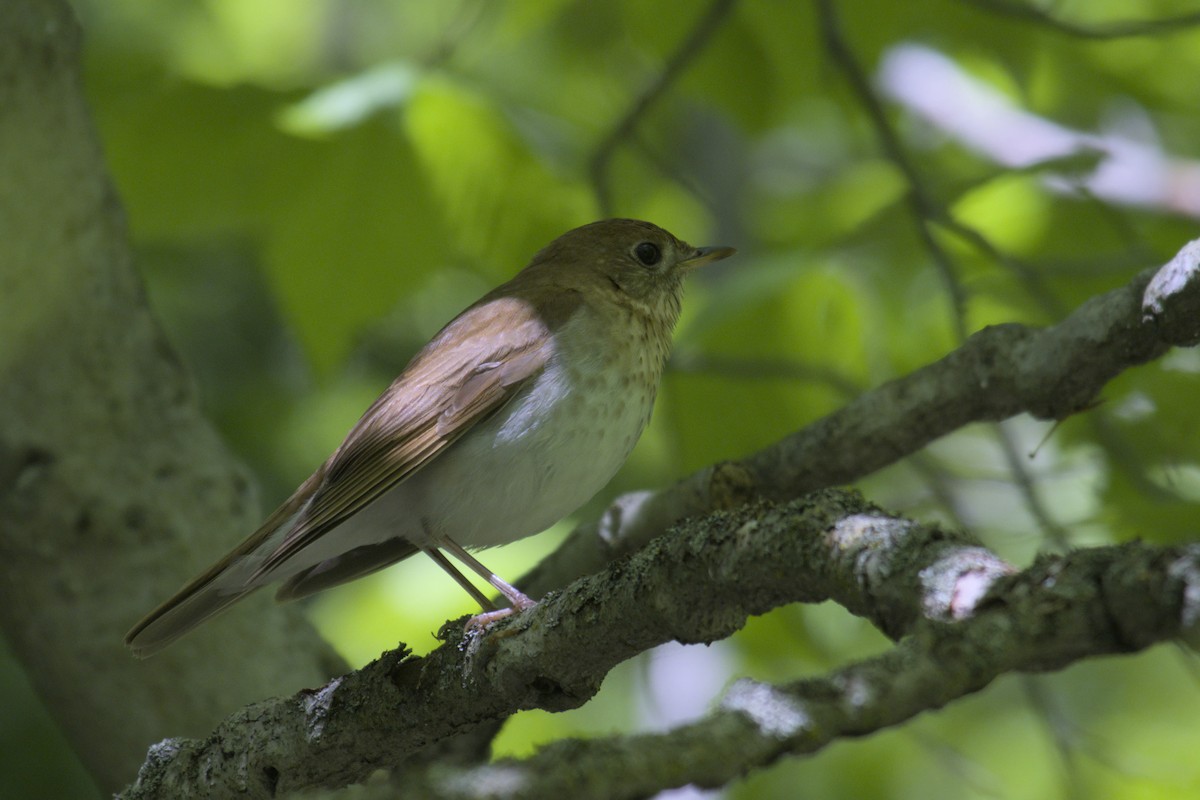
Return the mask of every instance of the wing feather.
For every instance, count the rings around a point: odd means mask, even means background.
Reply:
[[[530,380],[540,373],[553,352],[544,322],[517,301],[496,301],[468,310],[433,340],[363,416],[324,467],[324,478],[307,506],[277,548],[265,558],[250,580],[255,583],[443,452],[466,432],[504,407]],[[522,319],[512,319],[516,308],[523,312]]]
[[[510,296],[511,283],[494,291],[452,321],[414,357],[401,375],[361,417],[338,450],[245,540],[136,624],[126,636],[126,642],[139,657],[148,656],[275,577],[271,574],[317,539],[438,456],[473,427],[501,409],[540,373],[554,353],[548,326],[560,324],[579,303],[573,292],[537,312],[530,303]],[[284,598],[307,593],[389,564],[409,553],[403,544],[384,543],[381,547],[359,547],[347,554],[346,564],[317,565],[298,572],[281,593]]]

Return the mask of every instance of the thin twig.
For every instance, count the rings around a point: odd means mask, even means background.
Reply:
[[[1182,498],[1178,493],[1150,479],[1145,458],[1134,446],[1127,436],[1123,434],[1108,413],[1093,413],[1088,416],[1093,436],[1098,444],[1104,449],[1113,468],[1121,473],[1134,489],[1148,499],[1157,502],[1179,502]]]
[[[1069,537],[1065,528],[1052,517],[1038,493],[1035,483],[1025,466],[1018,448],[1010,432],[1004,422],[994,424],[996,435],[1014,483],[1026,506],[1046,536],[1057,549],[1065,551],[1070,547]]]
[[[685,169],[674,163],[665,155],[655,150],[644,137],[635,133],[632,137],[632,143],[647,161],[658,169],[663,176],[679,185],[684,191],[691,195],[715,217],[719,216],[718,211],[718,204],[716,198],[710,193]]]
[[[905,462],[923,481],[931,493],[934,501],[942,508],[948,520],[956,529],[971,532],[972,527],[960,510],[958,499],[951,486],[945,470],[928,452],[922,451],[909,456]]]
[[[469,1],[460,3],[448,25],[442,30],[426,53],[417,60],[428,70],[446,64],[460,48],[463,42],[481,20],[485,4],[482,0],[467,0]]]
[[[1036,23],[1052,31],[1083,39],[1104,40],[1144,36],[1157,36],[1186,32],[1200,24],[1200,12],[1191,12],[1169,17],[1144,20],[1123,20],[1093,25],[1086,25],[1062,19],[1035,5],[1009,0],[966,0],[971,4],[991,12]]]
[[[617,147],[625,140],[631,136],[641,119],[703,49],[735,4],[737,0],[714,0],[690,33],[666,62],[663,69],[656,78],[637,98],[611,131],[601,141],[591,159],[589,170],[601,213],[605,216],[612,215],[613,207],[607,173],[609,163]]]
[[[956,268],[949,255],[936,239],[930,227],[930,221],[943,216],[939,204],[926,191],[924,183],[902,145],[866,75],[842,34],[832,0],[816,0],[822,35],[827,49],[835,63],[845,75],[859,101],[866,111],[885,154],[904,176],[909,187],[905,200],[912,214],[918,236],[930,254],[950,298],[957,340],[962,343],[966,338],[966,293],[958,278]]]
[[[1022,677],[1021,685],[1026,700],[1035,714],[1043,723],[1049,735],[1064,770],[1064,795],[1067,800],[1081,800],[1087,796],[1082,783],[1076,750],[1075,726],[1057,706],[1040,676],[1027,675]]]
[[[1046,287],[1043,275],[1021,260],[1002,251],[979,230],[956,219],[943,208],[938,207],[935,211],[935,221],[940,225],[967,242],[1015,275],[1025,286],[1028,293],[1038,304],[1043,312],[1052,319],[1061,318],[1066,312],[1065,306]]]

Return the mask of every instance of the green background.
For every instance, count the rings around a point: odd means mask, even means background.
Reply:
[[[331,451],[360,413],[426,339],[468,302],[515,272],[539,248],[562,231],[607,214],[650,219],[695,244],[735,244],[741,253],[694,276],[654,420],[626,468],[580,518],[622,491],[663,485],[711,462],[749,453],[837,408],[855,393],[939,358],[957,345],[959,322],[909,202],[913,185],[883,149],[865,106],[830,53],[813,4],[767,0],[734,3],[666,83],[681,46],[711,4],[688,2],[408,2],[309,0],[79,0],[88,94],[154,309],[195,374],[208,409],[232,448],[257,470],[267,505],[281,499]],[[1085,662],[1053,676],[1006,678],[980,695],[903,727],[756,774],[727,790],[730,797],[963,798],[1193,798],[1200,795],[1200,665],[1182,648],[1162,647],[1136,657]],[[1140,538],[1164,543],[1196,538],[1200,441],[1195,395],[1200,356],[1189,350],[1119,377],[1094,409],[1055,426],[1029,419],[968,428],[860,484],[870,498],[902,513],[966,527],[1016,564],[1042,550]],[[966,296],[961,325],[969,332],[997,322],[1050,323],[1094,295],[1169,257],[1196,232],[1196,220],[1158,204],[1133,207],[1047,188],[1047,174],[1087,175],[1096,154],[1009,170],[881,98],[881,108],[917,171],[925,198],[967,229],[930,224]],[[1200,28],[1177,27],[1153,36],[1082,37],[984,1],[902,2],[832,2],[859,67],[872,77],[890,49],[905,42],[934,49],[1023,109],[1074,131],[1124,134],[1186,163],[1200,156]],[[591,704],[569,714],[524,713],[508,722],[496,753],[522,754],[555,737],[644,729],[697,714],[733,676],[782,680],[811,675],[889,646],[877,632],[834,606],[782,608],[711,648],[668,648],[620,667]],[[308,607],[316,624],[356,665],[403,640],[424,653],[442,620],[470,611],[471,601],[429,563],[419,559],[320,597]],[[95,792],[8,657],[0,660],[0,796],[72,798]],[[1166,17],[1189,9],[1187,2],[1110,1],[1053,3],[1054,16],[1097,31],[1114,20]],[[513,579],[556,545],[570,520],[546,534],[488,554],[488,565]],[[600,171],[610,200],[602,203],[594,166],[599,147],[645,91],[661,89]],[[1031,480],[1037,504],[1020,490],[1020,473]]]

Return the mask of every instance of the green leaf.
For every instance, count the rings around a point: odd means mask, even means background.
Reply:
[[[554,174],[519,136],[497,106],[453,81],[431,79],[422,83],[404,114],[405,129],[438,207],[453,232],[452,248],[496,270],[496,274],[506,277],[533,252],[565,230],[587,221],[593,212],[590,196],[583,184]]]

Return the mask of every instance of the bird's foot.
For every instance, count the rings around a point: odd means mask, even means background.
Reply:
[[[538,602],[513,589],[514,594],[507,596],[513,606],[484,612],[471,617],[464,626],[466,632],[481,632],[495,623],[513,614],[536,606]]]

